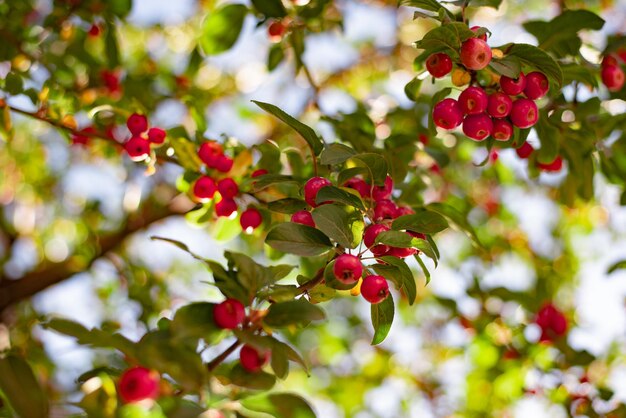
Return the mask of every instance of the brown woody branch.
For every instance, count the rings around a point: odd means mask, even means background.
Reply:
[[[152,201],[146,202],[139,211],[129,217],[124,227],[117,232],[109,235],[97,236],[93,239],[98,243],[96,250],[92,257],[86,260],[81,259],[81,256],[75,255],[69,257],[65,261],[57,263],[45,263],[39,266],[36,270],[26,274],[20,278],[14,280],[0,275],[0,313],[17,302],[30,297],[47,288],[71,277],[75,274],[89,269],[96,260],[119,246],[131,235],[157,222],[169,217],[186,213],[194,204],[181,195],[173,199],[166,205],[158,205]]]

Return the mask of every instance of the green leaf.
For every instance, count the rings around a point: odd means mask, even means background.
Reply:
[[[320,255],[325,253],[332,248],[332,244],[328,237],[317,229],[312,227],[295,223],[288,222],[279,224],[272,229],[268,234],[265,241],[270,247],[283,252],[304,256],[311,256]]]
[[[59,318],[55,318],[41,324],[46,329],[51,329],[62,334],[74,337],[79,344],[103,348],[112,348],[117,349],[128,356],[134,356],[135,352],[134,344],[129,340],[121,335],[116,333],[112,333],[95,328],[89,330],[81,324],[73,321]]]
[[[413,247],[419,250],[434,261],[436,267],[438,264],[438,256],[428,240],[421,239],[417,238],[414,238],[412,244],[413,242]]]
[[[333,186],[327,186],[320,189],[316,197],[316,203],[319,204],[329,201],[337,203],[341,203],[358,209],[362,211],[366,210],[365,206],[359,194],[352,189],[348,188],[340,188]]]
[[[410,305],[411,305],[415,302],[417,293],[415,280],[410,269],[404,260],[400,258],[392,256],[385,256],[378,258],[381,260],[390,265],[386,267],[392,267],[397,271],[386,274],[378,271],[376,265],[373,266],[377,273],[392,281],[397,287],[401,291],[406,295]]]
[[[417,100],[423,81],[417,78],[413,78],[410,82],[405,85],[404,91],[406,95],[410,100],[415,101]]]
[[[256,9],[267,17],[281,18],[286,16],[287,12],[283,5],[281,0],[252,0],[251,2],[255,9]]]
[[[377,304],[371,304],[371,319],[374,330],[374,335],[371,344],[376,345],[384,341],[390,330],[393,320],[395,307],[391,293],[385,300]]]
[[[572,63],[573,64],[561,64],[561,68],[563,72],[563,84],[566,85],[570,84],[575,81],[580,82],[588,86],[594,87],[598,87],[597,71],[596,69]]]
[[[334,240],[336,243],[345,248],[356,248],[359,244],[361,240],[364,228],[364,223],[362,215],[355,211],[350,212],[349,208],[343,207],[333,204],[325,204],[313,209],[312,214],[316,227],[320,230],[328,237]]]
[[[201,37],[199,41],[200,46],[205,54],[210,55],[218,54],[229,50],[236,42],[243,26],[244,19],[247,13],[247,7],[241,4],[229,4],[215,10],[208,15],[204,22]]]
[[[207,302],[198,302],[185,305],[177,310],[170,324],[170,330],[176,338],[185,339],[189,338],[196,339],[202,338],[209,344],[215,343],[225,336],[224,330],[215,325],[213,313],[215,305]]]
[[[611,274],[615,272],[616,271],[623,269],[626,269],[626,260],[622,260],[613,264],[608,268],[607,273],[607,274]]]
[[[388,245],[393,247],[404,248],[411,248],[413,245],[413,237],[406,232],[390,230],[388,231],[383,231],[377,235],[374,244],[383,244]]]
[[[501,6],[502,0],[469,0],[468,4],[474,7],[481,7],[479,6],[490,7],[496,9],[497,9]]]
[[[281,183],[298,183],[298,181],[291,176],[276,174],[265,174],[251,179],[251,192],[255,193],[260,191],[271,186]]]
[[[467,219],[466,216],[453,207],[443,203],[435,202],[426,206],[426,209],[440,214],[446,217],[464,231],[465,231],[475,245],[480,248],[484,248],[482,244],[479,240],[477,235],[474,229]]]
[[[553,80],[560,86],[562,85],[563,77],[562,71],[559,65],[552,57],[542,50],[532,45],[526,44],[510,44],[500,47],[507,57],[516,57],[520,62],[540,71]]]
[[[428,285],[430,281],[431,276],[430,273],[425,264],[419,255],[420,254],[414,254],[414,257],[420,266],[425,276],[426,280],[426,285]]]
[[[561,130],[553,124],[548,115],[547,111],[543,110],[540,113],[538,121],[534,127],[541,143],[541,148],[537,152],[537,160],[542,163],[549,164],[559,155],[559,146],[562,136]]]
[[[0,390],[6,397],[6,398],[19,417],[24,418],[41,418],[49,416],[49,404],[46,395],[41,387],[28,363],[23,359],[13,354],[10,354],[5,357],[0,359]]]
[[[232,384],[243,387],[255,390],[268,390],[272,388],[276,381],[276,377],[268,373],[261,371],[254,373],[247,372],[238,362],[232,369],[227,377]]]
[[[514,79],[518,78],[521,71],[521,66],[519,60],[515,57],[509,56],[499,59],[493,58],[489,64],[489,67],[497,73]]]
[[[117,16],[122,17],[126,16],[130,12],[132,8],[132,0],[109,0],[106,4],[111,12],[112,13]]]
[[[23,81],[22,77],[18,74],[13,72],[9,72],[6,77],[5,82],[4,90],[8,93],[12,95],[17,95],[23,93]]]
[[[344,185],[346,181],[354,177],[359,175],[363,176],[369,174],[369,170],[364,167],[351,167],[340,172],[337,179],[337,184]]]
[[[442,5],[436,0],[400,0],[398,5],[402,5],[415,7],[425,11],[434,12],[436,16],[427,15],[425,16],[437,18],[437,16],[442,16],[450,18],[454,17],[451,12]]]
[[[359,164],[361,164],[369,171],[371,180],[377,185],[383,185],[389,171],[388,164],[384,157],[382,155],[374,153],[363,153],[355,155],[352,159]]]
[[[310,405],[301,397],[297,395],[288,393],[270,393],[246,398],[241,401],[242,406],[250,410],[267,414],[279,418],[315,418],[316,416]]]
[[[276,106],[271,104],[253,100],[254,103],[267,112],[275,116],[296,131],[304,138],[311,148],[315,155],[319,155],[324,148],[324,144],[320,137],[315,132],[312,128],[296,119]]]
[[[346,161],[358,153],[352,148],[347,146],[340,143],[332,143],[324,148],[320,155],[320,163],[324,165],[332,165],[344,163]]]
[[[178,161],[184,168],[195,172],[199,172],[202,165],[202,162],[197,154],[196,145],[191,141],[182,137],[169,137],[169,143],[173,148]]]
[[[283,49],[282,44],[274,44],[270,49],[268,55],[267,66],[269,71],[272,71],[284,60],[285,56]]]
[[[306,209],[307,205],[305,201],[300,199],[292,198],[287,198],[269,202],[268,201],[267,207],[270,211],[287,214],[292,214],[300,210]]]
[[[264,321],[269,327],[284,327],[292,325],[301,325],[306,326],[312,321],[325,319],[325,314],[323,310],[316,306],[310,303],[303,298],[292,301],[272,304],[269,309]]]
[[[420,233],[433,234],[444,230],[449,227],[448,223],[444,217],[438,213],[428,210],[420,209],[414,214],[400,216],[393,221],[392,226],[392,230],[407,230]]]
[[[114,21],[108,20],[107,23],[107,28],[104,41],[105,41],[105,52],[109,68],[117,68],[120,64],[120,57],[119,48],[116,31],[116,25]]]
[[[458,52],[463,41],[476,36],[474,32],[470,30],[466,24],[458,22],[445,24],[431,30],[419,41],[414,44],[416,48],[426,50],[429,55],[435,52],[445,51],[453,60],[458,56]]]

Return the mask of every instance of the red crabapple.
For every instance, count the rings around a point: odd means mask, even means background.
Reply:
[[[261,213],[257,209],[253,207],[248,207],[241,215],[240,220],[240,224],[243,230],[248,233],[252,232],[255,229],[260,226],[263,220]]]
[[[193,188],[193,194],[199,201],[204,202],[214,197],[217,187],[214,180],[207,176],[202,176],[195,181]]]
[[[206,141],[201,144],[198,151],[198,155],[201,160],[210,168],[214,168],[219,156],[223,155],[223,150],[221,145],[214,141]]]
[[[557,156],[551,163],[547,163],[547,164],[538,162],[537,165],[541,170],[548,172],[557,172],[561,170],[563,162],[561,157]]]
[[[326,187],[331,185],[330,180],[322,177],[313,177],[307,181],[304,187],[304,196],[305,200],[309,205],[313,207],[317,207],[316,198],[318,193],[321,188]]]
[[[164,143],[166,135],[166,133],[163,129],[154,127],[155,128],[150,128],[148,131],[148,141],[153,144],[156,145],[160,145]]]
[[[215,206],[215,212],[218,216],[223,217],[228,217],[232,215],[237,209],[237,204],[233,199],[229,198],[224,198],[218,202]]]
[[[552,303],[546,303],[541,307],[536,316],[535,323],[540,327],[542,331],[540,339],[541,342],[553,341],[559,337],[563,336],[567,331],[568,326],[566,318],[561,311],[557,309]]]
[[[213,318],[215,323],[219,328],[226,329],[235,329],[245,321],[245,307],[241,302],[235,299],[230,298],[214,306],[213,313]]]
[[[495,92],[489,96],[488,102],[487,111],[489,115],[495,118],[503,118],[509,115],[511,111],[512,105],[512,101],[508,95],[500,92]]]
[[[363,271],[363,267],[359,258],[350,254],[341,254],[335,261],[333,268],[333,272],[337,280],[345,284],[352,284],[357,282],[361,278]]]
[[[499,141],[507,141],[512,136],[513,132],[513,127],[509,121],[505,119],[494,119],[493,122],[493,129],[492,134],[493,138]]]
[[[309,211],[305,210],[301,210],[296,212],[291,216],[291,222],[309,226],[311,227],[315,227],[316,226],[313,218],[311,213]]]
[[[483,113],[487,110],[489,97],[483,89],[479,87],[470,86],[463,91],[458,98],[458,102],[464,114],[468,114],[470,115]]]
[[[526,85],[524,89],[524,93],[527,98],[534,100],[540,99],[546,95],[549,89],[549,83],[547,77],[543,73],[535,71],[528,74],[526,74]]]
[[[128,117],[127,122],[127,126],[133,136],[138,136],[144,132],[148,129],[148,122],[146,116],[134,113]]]
[[[625,80],[625,75],[623,70],[619,66],[615,66],[607,65],[602,68],[601,75],[602,80],[605,85],[609,91],[614,92],[621,90],[624,84]]]
[[[532,126],[537,122],[539,115],[537,107],[533,100],[523,98],[519,98],[513,102],[512,110],[509,116],[510,119],[514,125],[520,128],[528,128]]]
[[[519,158],[525,159],[527,158],[533,153],[534,149],[530,143],[526,142],[516,149],[516,152]]]
[[[390,228],[385,225],[381,224],[372,224],[365,229],[363,238],[363,242],[370,250],[375,256],[380,256],[386,253],[390,248],[386,245],[382,244],[374,245],[377,237],[380,233],[384,231],[388,231]]]
[[[391,177],[387,175],[385,180],[383,186],[374,186],[372,192],[372,198],[376,201],[390,198],[393,190],[393,181]]]
[[[150,152],[150,143],[146,140],[138,136],[134,136],[129,139],[124,145],[126,151],[130,158],[134,161],[140,161],[145,160],[148,156]]]
[[[492,57],[492,53],[491,49],[484,40],[477,38],[469,38],[462,44],[460,54],[461,63],[468,69],[473,70],[480,70],[486,67],[490,62]]]
[[[456,128],[463,122],[463,112],[459,104],[456,100],[447,97],[435,105],[433,109],[433,121],[438,127],[449,130]]]
[[[252,178],[267,174],[268,174],[268,170],[264,169],[258,169],[254,171],[253,171],[251,175]]]
[[[358,177],[353,177],[345,182],[343,186],[349,188],[356,190],[362,198],[370,197],[371,193],[371,187],[362,179]]]
[[[391,247],[387,253],[385,254],[387,255],[396,257],[401,258],[405,258],[415,254],[419,251],[418,250],[414,248]]]
[[[158,372],[139,366],[127,369],[121,376],[118,385],[118,392],[124,403],[132,403],[141,401],[147,399],[156,399],[159,394],[159,384],[160,378]]]
[[[608,56],[604,56],[602,61],[601,64],[602,67],[611,66],[617,66],[618,64],[618,62],[615,56],[611,55],[606,55]]]
[[[409,207],[403,206],[398,208],[396,212],[396,213],[398,217],[401,216],[414,214],[415,212],[414,210]]]
[[[237,183],[231,178],[225,178],[218,181],[217,188],[223,198],[233,198],[237,195],[239,191]]]
[[[482,40],[486,42],[487,40],[487,35],[486,33],[482,33],[484,34],[478,36],[477,38]],[[479,26],[474,26],[469,29],[473,31],[473,32],[477,32],[479,30],[483,28]]]
[[[394,202],[388,199],[377,200],[374,210],[374,221],[380,221],[386,219],[395,219],[397,216],[398,207]]]
[[[429,56],[426,61],[426,67],[428,71],[433,77],[438,78],[443,77],[449,73],[452,69],[453,64],[452,61],[448,55],[444,53],[436,53]]]
[[[223,154],[217,157],[214,168],[220,172],[224,173],[228,173],[231,169],[234,163],[233,159]]]
[[[287,27],[280,21],[274,21],[269,25],[268,29],[268,33],[270,41],[274,43],[277,43],[281,41],[286,31]]]
[[[469,115],[464,119],[463,124],[463,131],[465,135],[474,140],[481,141],[488,137],[492,133],[493,129],[493,123],[490,117],[484,113],[480,113],[482,114]]]
[[[240,363],[243,368],[247,371],[253,373],[260,371],[262,367],[268,363],[270,359],[271,353],[269,350],[258,350],[254,347],[250,345],[244,345],[240,351]]]
[[[521,71],[517,79],[510,78],[506,76],[501,76],[500,81],[500,86],[503,92],[509,95],[515,96],[521,94],[524,90],[526,86],[526,76]]]
[[[361,287],[361,293],[364,298],[369,302],[373,304],[377,304],[381,302],[387,298],[389,294],[389,289],[387,281],[383,276],[377,275],[369,275],[364,278]]]

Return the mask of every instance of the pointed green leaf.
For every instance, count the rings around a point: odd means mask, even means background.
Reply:
[[[289,222],[279,224],[270,231],[266,238],[266,244],[275,249],[284,252],[304,256],[309,256],[320,255],[326,252],[332,248],[332,244],[328,237],[319,230],[308,226]]]
[[[371,304],[371,319],[374,330],[374,335],[371,344],[374,345],[381,344],[387,336],[390,330],[393,320],[395,308],[391,293],[385,300],[377,304]]]

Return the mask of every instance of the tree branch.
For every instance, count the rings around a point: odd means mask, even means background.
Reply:
[[[141,210],[130,217],[123,228],[117,232],[109,235],[95,237],[98,247],[92,257],[86,260],[76,254],[59,263],[45,263],[36,270],[31,272],[16,280],[0,276],[0,313],[10,306],[21,300],[28,298],[49,287],[70,278],[75,274],[89,269],[95,261],[120,245],[131,235],[157,222],[169,217],[186,213],[194,204],[188,200],[180,196],[171,200],[168,205],[156,205],[154,201],[145,202]]]
[[[207,368],[210,373],[229,356],[233,352],[243,343],[238,339],[232,344],[223,352],[207,364]]]

